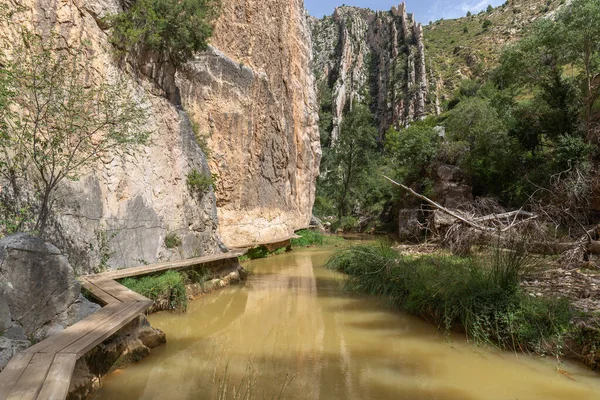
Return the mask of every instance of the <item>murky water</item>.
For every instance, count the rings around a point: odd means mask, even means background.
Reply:
[[[341,276],[321,267],[329,254],[329,250],[300,250],[288,254],[249,263],[254,273],[245,285],[228,288],[194,301],[186,314],[159,313],[150,317],[151,323],[166,332],[169,343],[141,362],[106,378],[97,399],[218,399],[219,384],[224,381],[229,389],[229,398],[234,398],[231,386],[242,384],[242,393],[251,381],[253,398],[312,399],[360,399],[513,400],[540,399],[590,400],[600,398],[600,376],[576,364],[561,365],[568,375],[557,372],[557,362],[479,348],[467,343],[461,335],[446,337],[421,320],[387,309],[375,299],[346,295]]]

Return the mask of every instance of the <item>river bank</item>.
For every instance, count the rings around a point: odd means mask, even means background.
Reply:
[[[470,257],[459,257],[429,249],[424,253],[402,247],[402,251],[382,244],[356,246],[339,251],[328,260],[327,267],[348,274],[347,287],[350,291],[378,296],[386,299],[395,308],[420,317],[444,331],[461,331],[473,343],[513,351],[557,358],[575,359],[594,369],[598,368],[600,340],[598,320],[593,311],[582,306],[579,294],[572,290],[538,291],[539,281],[536,277],[549,271],[548,260],[536,259],[518,249],[504,250],[492,250]],[[546,281],[547,288],[553,286]]]

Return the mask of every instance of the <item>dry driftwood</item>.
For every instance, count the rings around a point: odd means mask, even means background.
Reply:
[[[423,195],[416,192],[407,186],[395,181],[384,175],[384,178],[407,191],[416,197],[427,202],[435,208],[482,232],[505,232],[523,223],[537,218],[537,216],[531,213],[522,210],[518,210],[500,214],[492,214],[476,218],[469,218],[459,212],[451,210],[445,207]],[[491,227],[480,224],[483,222],[496,222],[496,227]],[[518,217],[525,217],[526,219],[517,222]],[[505,219],[509,221],[508,225],[501,221]]]
[[[388,177],[384,176],[387,180],[409,192],[414,196],[426,202],[438,210],[462,222],[472,228],[482,232],[478,236],[478,240],[488,242],[496,241],[500,243],[504,241],[503,234],[518,226],[538,218],[538,215],[521,209],[503,213],[498,213],[477,217],[469,217],[460,212],[448,209],[435,201]],[[549,255],[564,254],[568,252],[572,252],[578,249],[586,255],[600,255],[600,241],[594,240],[600,231],[600,226],[588,231],[581,225],[586,234],[579,241],[571,242],[560,242],[528,241],[527,246],[528,250],[533,253]],[[493,227],[484,225],[486,223],[495,225]],[[450,233],[449,229],[446,236]],[[455,230],[458,227],[454,225]]]

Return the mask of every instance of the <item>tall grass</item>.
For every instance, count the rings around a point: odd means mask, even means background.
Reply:
[[[154,301],[154,305],[150,308],[150,312],[165,310],[175,310],[181,312],[187,310],[188,300],[184,281],[184,277],[181,273],[174,271],[169,271],[157,275],[153,275],[136,278],[127,278],[120,281],[121,284],[130,289]]]
[[[424,256],[414,257],[402,256],[388,246],[381,244],[372,245],[368,244],[340,250],[327,261],[327,267],[349,274],[346,286],[351,290],[389,298],[393,305],[408,312],[422,317],[446,330],[461,329],[465,331],[468,338],[477,343],[494,345],[503,348],[523,351],[542,352],[552,349],[556,351],[560,348],[563,336],[567,332],[572,315],[568,302],[561,300],[552,300],[529,297],[520,290],[520,281],[532,266],[525,254],[518,250],[494,251],[490,256],[479,258],[463,258],[452,256]]]

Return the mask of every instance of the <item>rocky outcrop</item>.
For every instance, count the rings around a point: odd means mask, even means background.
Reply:
[[[318,175],[321,156],[318,127],[318,109],[311,66],[312,53],[308,28],[302,0],[249,0],[242,2],[224,1],[221,16],[216,27],[209,51],[198,56],[178,73],[177,83],[181,91],[182,102],[198,129],[197,135],[206,141],[210,150],[209,165],[216,179],[217,208],[219,219],[219,233],[227,245],[237,245],[259,241],[267,241],[288,236],[293,230],[308,226],[315,193],[315,180]]]
[[[19,25],[38,32],[56,31],[65,42],[65,46],[74,46],[81,38],[89,44],[96,81],[124,78],[133,96],[149,114],[144,128],[151,133],[150,145],[137,149],[132,155],[106,157],[89,171],[83,171],[78,181],[65,183],[59,188],[48,239],[65,253],[78,273],[91,273],[99,270],[137,266],[145,263],[204,255],[220,252],[217,229],[218,221],[215,196],[212,190],[201,197],[191,192],[186,185],[186,176],[194,169],[205,174],[209,173],[209,167],[203,151],[197,141],[187,115],[166,98],[167,94],[155,81],[154,76],[148,77],[135,66],[125,63],[117,64],[108,40],[108,32],[101,18],[121,10],[120,0],[67,1],[27,0],[19,3],[24,8],[0,27],[0,34],[7,38],[16,37]],[[168,233],[178,234],[182,245],[170,250],[163,243]],[[9,9],[14,9],[12,2],[6,0]]]
[[[104,16],[118,12],[132,2],[117,0],[68,1],[26,0],[20,3],[23,9],[0,27],[0,34],[13,43],[20,25],[42,33],[55,29],[68,46],[81,38],[90,44],[97,81],[125,78],[134,97],[149,111],[145,129],[151,132],[151,144],[138,150],[132,156],[108,157],[89,171],[84,171],[78,181],[65,183],[59,190],[48,239],[68,255],[70,262],[79,273],[134,266],[164,260],[172,260],[221,252],[224,248],[221,238],[229,245],[275,239],[307,225],[310,218],[320,157],[317,123],[318,116],[312,71],[310,38],[302,1],[224,1],[210,50],[185,67],[176,75],[172,68],[158,66],[150,53],[119,64],[112,55]],[[212,190],[201,196],[191,193],[186,184],[187,175],[194,170],[216,177],[216,195]],[[167,234],[177,234],[182,245],[170,249],[164,244]],[[15,6],[10,0],[0,0],[11,10]],[[183,100],[184,108],[177,106]]]
[[[425,61],[425,50],[422,25],[416,22],[413,14],[408,14],[404,2],[387,12],[344,6],[337,8],[332,16],[319,20],[311,18],[315,58],[314,66],[319,88],[327,88],[332,91],[333,131],[331,137],[333,143],[337,139],[344,114],[351,108],[354,102],[367,103],[375,113],[379,126],[381,136],[390,126],[403,127],[412,121],[425,116],[429,106],[427,98],[429,87]]]
[[[58,332],[88,316],[100,308],[81,296],[79,283],[75,278],[73,269],[57,248],[35,237],[25,234],[18,234],[0,240],[0,369],[4,367],[15,353],[28,347],[32,341],[39,341]]]

